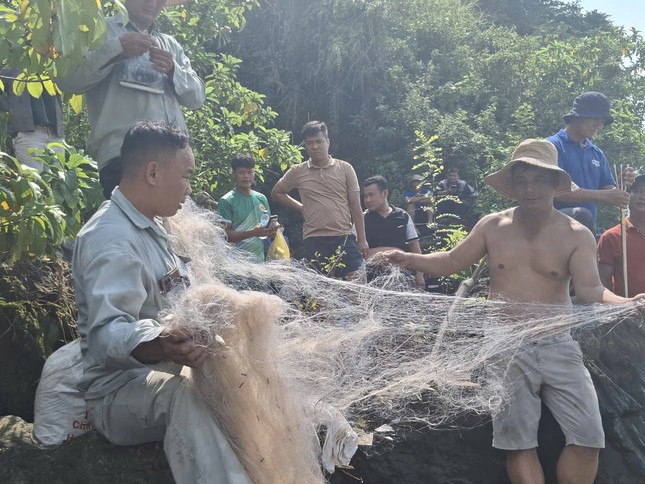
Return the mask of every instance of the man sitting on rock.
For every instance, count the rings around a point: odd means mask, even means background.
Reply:
[[[554,314],[572,311],[568,284],[573,281],[578,302],[583,304],[596,303],[622,304],[645,299],[645,293],[630,299],[617,296],[602,286],[597,270],[595,238],[584,226],[554,209],[552,200],[556,194],[567,194],[571,189],[571,180],[568,174],[558,167],[558,155],[554,146],[546,140],[525,140],[515,150],[509,163],[499,171],[486,177],[486,182],[502,195],[517,201],[519,206],[483,217],[461,244],[449,251],[422,255],[396,251],[384,252],[384,257],[392,263],[414,270],[420,270],[434,277],[449,275],[466,269],[488,254],[490,265],[490,298],[520,303],[528,307],[532,303],[553,305]],[[537,454],[537,433],[542,401],[549,407],[565,434],[566,444],[558,462],[557,475],[559,483],[593,483],[597,470],[599,448],[604,447],[604,437],[596,393],[589,374],[583,364],[579,346],[567,332],[540,340],[516,354],[507,375],[513,394],[506,407],[493,418],[493,446],[507,451],[507,470],[512,483],[544,483],[544,476]]]
[[[195,169],[194,157],[186,133],[169,125],[147,121],[138,123],[126,134],[121,151],[124,167],[121,183],[80,232],[76,241],[72,265],[84,367],[80,388],[84,391],[89,418],[98,431],[114,444],[127,446],[164,439],[165,452],[175,480],[180,484],[199,483],[248,484],[249,479],[203,399],[181,373],[184,366],[200,367],[207,357],[206,348],[179,323],[163,325],[158,318],[159,312],[167,305],[169,296],[190,284],[185,264],[172,250],[168,235],[156,218],[173,216],[191,192],[190,179]]]

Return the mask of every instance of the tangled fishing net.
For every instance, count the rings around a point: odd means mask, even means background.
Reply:
[[[212,352],[211,360],[193,376],[254,482],[322,482],[318,462],[320,450],[315,433],[321,428],[338,426],[339,413],[354,427],[376,428],[382,424],[420,424],[432,427],[457,423],[462,415],[495,415],[508,401],[512,387],[503,381],[514,354],[532,341],[606,323],[616,323],[634,314],[634,307],[623,305],[574,306],[571,311],[548,305],[512,303],[454,297],[407,291],[408,281],[403,271],[395,269],[366,285],[327,278],[294,261],[259,264],[225,242],[224,232],[218,227],[216,215],[187,203],[177,215],[168,221],[175,251],[190,258],[192,285],[170,308],[176,319],[200,331]],[[325,446],[338,447],[332,436]],[[350,431],[341,425],[340,435]]]

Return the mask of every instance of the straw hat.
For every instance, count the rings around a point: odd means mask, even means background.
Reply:
[[[485,177],[485,182],[501,194],[516,201],[516,198],[512,187],[511,170],[514,165],[520,162],[553,171],[558,173],[558,183],[555,190],[555,195],[571,192],[572,184],[569,174],[558,166],[558,154],[554,145],[547,140],[539,139],[528,139],[521,142],[514,152],[510,161],[500,170]]]

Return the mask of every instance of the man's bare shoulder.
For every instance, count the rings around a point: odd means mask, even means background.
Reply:
[[[567,236],[575,238],[578,241],[593,240],[595,245],[595,237],[588,228],[572,218],[556,210],[554,210],[553,216],[556,223],[557,229],[567,233]]]
[[[503,226],[507,225],[511,223],[515,208],[512,208],[487,215],[481,218],[473,230],[476,230],[483,234],[496,230]]]

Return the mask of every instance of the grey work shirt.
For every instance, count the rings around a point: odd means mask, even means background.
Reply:
[[[111,159],[120,155],[120,150],[125,133],[138,121],[145,120],[167,122],[186,131],[186,125],[181,106],[191,109],[198,109],[205,101],[205,85],[192,68],[190,61],[175,38],[159,32],[153,28],[150,34],[156,41],[159,47],[172,53],[174,61],[174,71],[171,79],[166,79],[163,94],[142,91],[121,85],[122,74],[126,60],[119,37],[126,32],[139,32],[132,23],[124,25],[121,15],[117,14],[107,20],[107,29],[106,40],[95,50],[88,52],[83,63],[76,69],[64,76],[57,79],[58,86],[64,91],[72,93],[85,93],[89,120],[92,129],[88,142],[89,153],[97,160],[99,169],[104,168]]]
[[[159,335],[164,326],[156,319],[159,312],[167,303],[159,287],[159,281],[176,267],[182,275],[187,275],[186,267],[171,249],[167,233],[161,226],[139,212],[117,188],[113,193],[111,199],[103,203],[97,212],[78,234],[74,251],[72,266],[78,312],[78,320],[84,364],[84,374],[78,388],[86,393],[86,399],[102,397],[116,390],[129,381],[154,369],[154,365],[145,365],[130,355],[140,343],[152,340]],[[181,366],[172,364],[163,370],[179,373]]]

